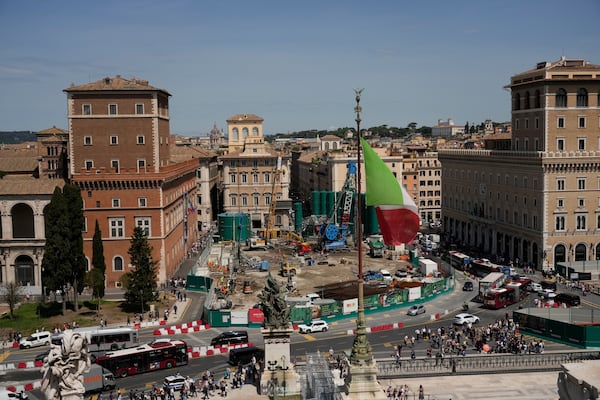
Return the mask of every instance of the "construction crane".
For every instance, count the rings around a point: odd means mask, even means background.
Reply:
[[[277,199],[276,188],[278,184],[281,180],[282,168],[282,159],[281,155],[278,155],[277,160],[273,181],[271,193],[271,198],[269,206],[269,212],[266,225],[265,234],[265,239],[269,241],[277,236],[274,231],[276,206],[277,206]]]
[[[339,197],[335,208],[332,213],[328,218],[327,222],[322,225],[320,231],[320,248],[326,250],[348,250],[347,243],[347,239],[354,197],[356,190],[356,163],[352,161],[348,161],[348,170],[341,196]],[[339,209],[341,212],[341,220],[338,225],[335,218]]]

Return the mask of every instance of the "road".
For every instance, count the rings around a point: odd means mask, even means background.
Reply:
[[[376,326],[396,322],[403,322],[404,328],[367,334],[375,359],[389,358],[393,351],[393,346],[403,342],[405,336],[413,336],[416,328],[427,327],[435,331],[439,327],[450,328],[452,319],[456,313],[460,312],[464,301],[469,302],[471,312],[481,318],[480,324],[484,325],[503,318],[519,305],[515,305],[499,310],[482,309],[479,303],[470,302],[476,292],[465,292],[461,290],[464,279],[457,274],[456,290],[447,294],[436,298],[425,303],[426,313],[416,316],[406,316],[406,307],[367,315],[367,327]],[[330,323],[330,328],[327,332],[304,335],[294,332],[291,338],[291,355],[298,361],[304,361],[306,355],[318,351],[324,353],[332,349],[337,353],[350,351],[354,337],[347,333],[357,327],[354,319],[350,318]],[[210,370],[220,376],[228,365],[226,356],[218,355],[191,360],[189,364],[170,371],[160,371],[117,379],[118,386],[126,390],[135,389],[149,389],[154,384],[161,384],[165,377],[176,372],[197,378],[203,371]],[[209,345],[211,338],[228,328],[213,328],[207,331],[201,331],[193,334],[175,335],[176,338],[183,339],[191,346]],[[45,349],[40,348],[25,350],[12,350],[6,361],[14,362],[31,360]],[[4,376],[1,381],[6,382],[18,379],[23,381],[40,379],[39,371],[27,370]],[[590,295],[582,298],[582,307],[600,309],[600,296]],[[416,357],[425,357],[430,343],[418,340],[411,349],[415,351]],[[199,299],[195,298],[191,301],[198,306],[187,310],[186,319],[196,319],[201,308]],[[248,329],[250,341],[260,346],[263,340],[259,329]],[[545,341],[545,350],[563,350],[568,348],[566,345]],[[140,342],[153,341],[152,330],[141,330],[140,335]],[[521,304],[525,307],[533,303],[534,294],[530,294]],[[401,354],[407,358],[410,354],[410,349]],[[442,317],[436,320],[431,317],[437,313]],[[30,397],[36,398],[35,390]],[[470,348],[469,353],[476,352]]]

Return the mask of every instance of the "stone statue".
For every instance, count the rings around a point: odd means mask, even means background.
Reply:
[[[90,367],[90,361],[87,346],[89,342],[89,338],[80,333],[74,332],[71,330],[64,331],[61,345],[53,345],[47,357],[44,361],[41,371],[43,375],[42,386],[42,390],[48,400],[79,400],[84,398],[85,389],[83,383],[83,373],[88,371]]]
[[[261,302],[261,307],[266,319],[264,323],[265,328],[282,329],[288,329],[290,321],[290,310],[285,299],[286,292],[282,288],[280,284],[276,281],[270,273],[269,274],[265,286],[262,291],[258,296]]]

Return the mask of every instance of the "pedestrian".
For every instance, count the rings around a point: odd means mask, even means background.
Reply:
[[[420,385],[419,390],[419,400],[424,400],[425,396],[424,398],[424,390],[422,385]]]
[[[177,308],[178,308],[176,304],[173,306],[174,314],[175,315],[177,315]]]

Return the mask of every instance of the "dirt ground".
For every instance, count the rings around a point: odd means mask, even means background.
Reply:
[[[284,286],[288,283],[288,278],[280,275],[280,263],[286,259],[289,265],[295,266],[297,273],[292,279],[295,284],[295,289],[290,294],[295,297],[302,297],[310,293],[320,293],[319,286],[356,280],[358,269],[358,254],[357,250],[326,255],[311,253],[304,257],[294,256],[291,247],[287,246],[265,251],[258,250],[245,252],[246,256],[256,261],[269,261],[271,274]],[[232,297],[234,308],[250,306],[258,302],[257,296],[263,288],[268,272],[252,268],[248,268],[237,275],[236,290]],[[407,263],[403,261],[394,261],[383,258],[371,258],[366,252],[366,247],[363,254],[363,272],[370,270],[388,269],[393,275],[398,268],[406,268]],[[250,281],[253,292],[249,294],[242,293],[244,281]],[[313,266],[308,265],[309,257],[315,261]]]

